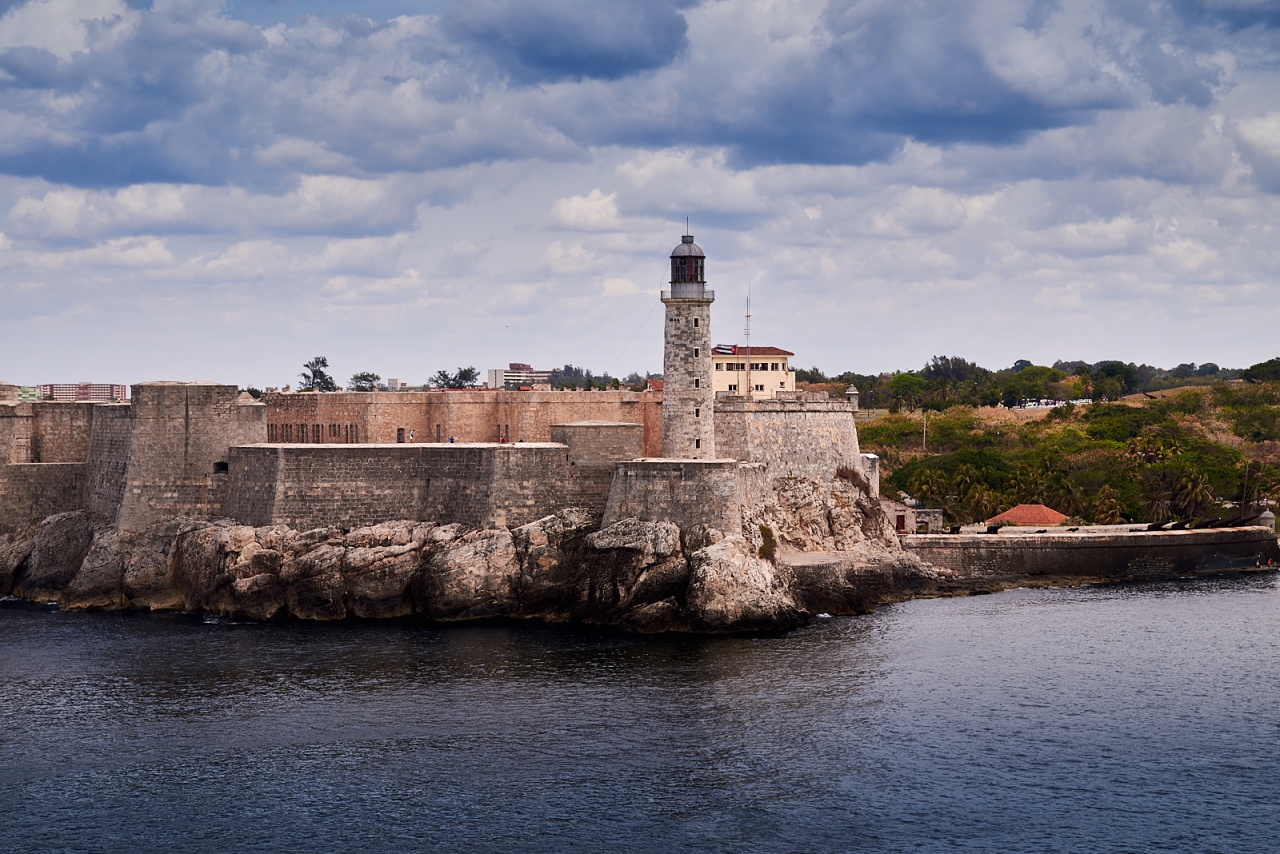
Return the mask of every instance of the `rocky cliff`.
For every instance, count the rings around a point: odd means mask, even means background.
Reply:
[[[602,530],[587,511],[569,509],[517,528],[478,529],[396,520],[348,531],[334,527],[302,531],[280,526],[248,527],[230,520],[180,519],[135,532],[121,532],[82,510],[50,517],[26,535],[0,540],[0,592],[31,601],[55,602],[64,609],[135,608],[205,612],[264,620],[287,617],[310,620],[420,616],[439,621],[517,617],[607,625],[638,631],[750,632],[787,630],[805,622],[814,606],[836,614],[869,609],[875,584],[904,575],[926,585],[936,575],[902,550],[877,503],[849,484],[821,490],[805,480],[784,484],[775,500],[753,512],[743,531],[724,532],[703,526],[682,531],[673,524],[624,519]],[[785,560],[760,557],[766,529],[783,553],[824,548],[842,552],[843,560],[804,566],[800,577]]]

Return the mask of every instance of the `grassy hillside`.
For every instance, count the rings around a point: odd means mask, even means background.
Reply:
[[[1044,503],[1072,517],[1099,523],[1221,517],[1235,514],[1239,502],[1280,497],[1280,381],[1253,383],[1225,382],[1177,391],[1156,399],[1140,396],[1122,401],[1036,411],[956,406],[928,414],[928,445],[922,449],[923,413],[895,413],[858,425],[862,448],[881,455],[883,492],[889,496],[900,490],[920,499],[927,506],[943,508],[954,522],[983,519],[1020,502]]]

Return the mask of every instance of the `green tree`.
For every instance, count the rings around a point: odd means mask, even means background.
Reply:
[[[1143,499],[1143,513],[1151,522],[1165,522],[1171,517],[1171,501],[1169,491],[1157,477],[1145,480],[1142,493]]]
[[[367,392],[376,390],[377,386],[381,379],[378,374],[370,372],[360,372],[353,375],[348,382],[347,388],[351,391]]]
[[[913,474],[909,482],[910,493],[923,504],[936,506],[943,501],[948,490],[949,484],[946,477],[942,472],[930,469],[921,469]]]
[[[327,358],[322,356],[318,356],[304,363],[304,372],[300,374],[300,389],[321,392],[330,392],[339,390],[337,384],[326,370],[329,366]]]
[[[959,466],[952,477],[951,492],[961,496],[967,495],[973,485],[980,481],[980,475],[978,471],[973,465],[966,463]]]
[[[914,410],[917,406],[928,384],[923,378],[908,372],[896,374],[889,382],[888,386],[892,401],[900,406],[905,405]]]
[[[1241,372],[1239,378],[1254,382],[1274,380],[1280,380],[1280,358],[1276,358],[1252,366]]]
[[[1122,512],[1123,506],[1120,501],[1116,489],[1105,483],[1096,493],[1092,506],[1094,524],[1104,524],[1102,525],[1118,524],[1124,521]]]
[[[1175,498],[1178,506],[1189,519],[1195,517],[1199,511],[1211,504],[1214,499],[1207,475],[1197,471],[1191,471],[1182,477],[1175,494]]]
[[[460,368],[455,373],[451,374],[447,371],[442,369],[431,378],[430,383],[435,386],[452,389],[470,388],[477,385],[479,373],[474,367]]]
[[[1053,477],[1047,489],[1047,496],[1049,500],[1049,506],[1068,516],[1078,516],[1084,508],[1085,503],[1079,488],[1065,475],[1057,472]]]
[[[984,520],[999,513],[1004,502],[1001,494],[982,483],[976,483],[970,489],[964,499],[964,505],[971,518],[976,521]]]

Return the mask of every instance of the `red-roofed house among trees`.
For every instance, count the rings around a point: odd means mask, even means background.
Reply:
[[[778,391],[795,392],[795,371],[789,368],[789,360],[794,354],[781,348],[731,345],[716,345],[712,351],[712,386],[715,393],[724,392],[745,396],[749,394],[754,399],[773,399]]]
[[[996,524],[1003,523],[1021,526],[1055,526],[1068,519],[1067,516],[1042,504],[1020,504],[987,520],[987,524]]]

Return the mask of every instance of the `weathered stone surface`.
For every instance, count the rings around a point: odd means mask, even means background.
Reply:
[[[228,596],[223,600],[222,613],[227,616],[243,616],[251,619],[266,620],[275,616],[285,604],[285,592],[278,576],[269,572],[245,578],[237,578],[231,582]]]
[[[323,543],[304,553],[291,553],[290,558],[283,562],[280,571],[281,579],[288,584],[325,574],[339,573],[346,553],[344,548]]]
[[[651,603],[624,613],[619,621],[621,626],[630,630],[643,633],[658,633],[672,631],[690,631],[689,624],[677,600],[673,596],[660,601]]]
[[[130,607],[142,607],[158,610],[178,609],[184,606],[185,598],[175,582],[174,564],[171,554],[182,532],[209,527],[209,523],[201,521],[178,521],[162,523],[145,530],[133,536],[122,583],[123,599]]]
[[[682,557],[671,557],[643,570],[623,599],[622,608],[633,609],[655,603],[670,598],[676,601],[682,599],[690,577],[690,570],[688,561]]]
[[[433,553],[415,580],[413,594],[419,611],[433,619],[454,620],[517,615],[519,602],[516,593],[520,568],[511,532],[506,529],[471,531]]]
[[[392,542],[403,540],[402,544],[373,547],[347,548],[342,569],[347,593],[346,599],[349,611],[359,617],[378,618],[403,616],[413,612],[408,590],[409,584],[418,568],[420,557],[410,540],[408,527],[399,529],[403,535],[368,538],[364,542]]]
[[[902,551],[893,523],[877,500],[847,481],[837,479],[832,486],[829,501],[828,521],[834,547],[839,551],[853,551],[869,543],[880,545],[884,549],[898,553]]]
[[[570,619],[586,599],[589,585],[582,557],[585,546],[585,538],[596,526],[593,514],[581,508],[571,508],[512,530],[513,541],[517,551],[520,571],[516,581],[516,595],[521,616],[558,620]]]
[[[637,552],[647,558],[666,558],[680,550],[680,532],[677,526],[668,522],[646,522],[633,518],[625,518],[600,531],[588,535],[586,541],[588,548],[598,551],[615,550],[627,550]]]
[[[697,630],[718,632],[759,631],[785,631],[802,624],[809,615],[792,599],[785,571],[755,556],[742,537],[729,537],[690,555],[691,573],[686,595],[686,613],[692,627]]]
[[[225,571],[225,556],[221,547],[226,541],[226,526],[211,525],[193,525],[178,534],[173,550],[168,585],[182,596],[185,610],[197,612],[205,610],[220,613],[225,589],[232,579]],[[146,595],[157,596],[165,585],[165,579],[153,575],[158,568],[153,565],[151,576],[140,580],[149,587]]]
[[[125,605],[123,585],[126,564],[129,556],[132,538],[114,529],[107,528],[96,532],[89,550],[75,575],[63,590],[58,600],[61,609],[117,608]]]
[[[830,553],[798,553],[785,555],[782,559],[792,574],[791,593],[797,604],[811,613],[826,613],[834,615],[864,614],[872,612],[876,605],[921,595],[930,595],[937,590],[939,575],[934,569],[906,554],[887,555],[874,562],[863,562],[863,556],[848,552]]]
[[[682,531],[682,548],[685,553],[691,553],[723,540],[726,536],[724,532],[706,525],[700,525],[689,529]]]
[[[12,538],[0,538],[0,596],[8,595],[12,589],[15,571],[28,559],[34,545],[34,536],[20,536]]]
[[[300,619],[323,621],[341,620],[347,615],[345,600],[346,587],[345,581],[340,571],[334,570],[297,580],[289,585],[286,592],[286,603],[289,613]]]
[[[414,529],[419,523],[409,520],[399,520],[355,529],[345,536],[345,545],[349,548],[364,548],[407,545],[412,542]]]
[[[79,569],[91,546],[95,532],[94,520],[82,510],[50,516],[39,524],[31,553],[14,583],[14,594],[25,599],[37,601],[55,601]]]

